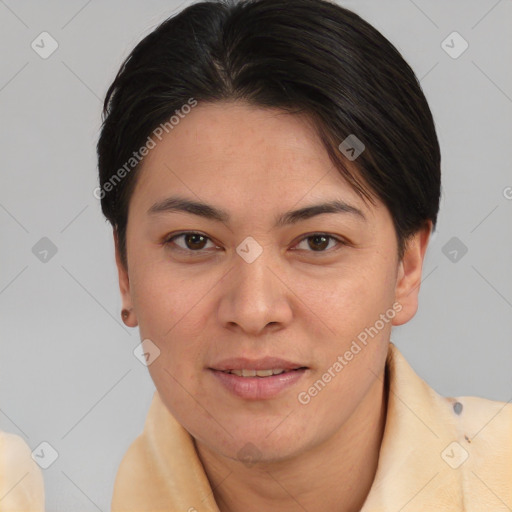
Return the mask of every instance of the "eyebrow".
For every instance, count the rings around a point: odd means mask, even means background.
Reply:
[[[183,212],[195,215],[211,220],[225,223],[229,223],[230,215],[226,211],[203,202],[200,202],[177,196],[172,196],[154,204],[149,208],[147,213],[151,215],[174,212]],[[341,213],[350,214],[365,221],[367,220],[363,212],[359,209],[341,200],[333,200],[328,202],[312,205],[283,213],[276,218],[274,227],[281,227],[309,219],[320,214],[333,213]]]

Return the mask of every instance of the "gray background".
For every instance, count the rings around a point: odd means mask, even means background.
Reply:
[[[60,457],[44,472],[48,511],[109,511],[113,481],[120,461],[130,442],[140,433],[154,389],[146,369],[131,353],[139,342],[138,331],[125,328],[120,319],[120,303],[111,234],[92,192],[97,185],[95,148],[100,122],[101,101],[119,66],[135,44],[165,18],[186,4],[168,0],[120,1],[48,1],[0,0],[0,131],[2,165],[0,195],[1,258],[0,279],[1,354],[0,361],[0,429],[21,435],[33,450],[44,440],[56,449]],[[426,255],[419,312],[409,324],[395,329],[391,337],[420,376],[444,396],[475,395],[505,401],[512,399],[512,236],[511,116],[512,112],[512,0],[461,1],[340,1],[369,21],[395,44],[417,73],[433,111],[442,150],[443,192],[438,228]],[[48,31],[60,46],[48,59],[42,59],[30,46],[42,31]],[[455,30],[469,43],[469,48],[455,60],[446,53],[440,43]],[[31,249],[45,236],[58,248],[42,262]],[[457,236],[459,247],[445,244]],[[469,250],[462,257],[461,243]],[[447,41],[456,51],[461,45]]]

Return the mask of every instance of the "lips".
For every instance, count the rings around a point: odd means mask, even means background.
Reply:
[[[210,373],[222,386],[226,390],[239,398],[246,400],[266,400],[276,398],[286,390],[296,386],[309,369],[303,368],[300,369],[284,371],[279,374],[264,377],[252,376],[245,377],[237,375],[228,371],[222,371],[209,369]]]
[[[245,400],[265,400],[278,397],[281,393],[295,385],[301,380],[309,368],[298,362],[272,357],[259,358],[261,359],[235,358],[222,360],[208,368],[215,379],[227,390],[232,394]]]
[[[281,369],[270,369],[260,370],[244,369],[240,370],[236,369],[231,369],[233,370],[225,371],[225,373],[230,373],[236,375],[240,377],[268,377],[274,375],[278,375],[283,373],[287,370]]]
[[[249,375],[249,372],[266,372],[271,371],[275,374],[301,369],[307,368],[306,366],[300,363],[273,357],[259,358],[261,359],[235,358],[226,359],[212,365],[210,369],[218,371],[240,374],[240,376],[255,376],[255,373]],[[239,372],[245,372],[247,375],[243,375]],[[264,376],[268,375],[260,375]]]

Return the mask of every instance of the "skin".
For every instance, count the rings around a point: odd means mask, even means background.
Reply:
[[[164,404],[193,437],[220,511],[357,511],[363,505],[375,475],[386,415],[385,363],[392,325],[407,323],[416,313],[423,260],[432,226],[430,222],[410,239],[403,259],[398,261],[396,236],[389,210],[377,199],[375,206],[362,200],[335,169],[307,117],[251,106],[240,101],[198,105],[146,156],[129,207],[127,231],[127,269],[122,265],[114,234],[123,307],[132,311],[124,323],[140,329],[141,339],[151,339],[162,353],[148,368]],[[228,393],[207,368],[226,357],[251,357],[273,356],[299,362],[308,369],[298,383],[272,399],[248,401]],[[397,302],[402,308],[306,406],[296,398],[323,375],[364,329],[371,326]],[[221,208],[230,213],[230,221],[220,222],[183,212],[147,213],[152,205],[176,194]],[[274,218],[282,212],[338,198],[362,211],[366,220],[349,213],[326,213],[289,225],[274,227]],[[264,251],[254,262],[248,264],[235,250],[248,235],[254,238]],[[181,237],[165,245],[165,238],[183,231],[200,232],[207,239]],[[310,236],[322,232],[345,241],[345,246],[330,238],[323,244]],[[249,464],[242,455],[250,449],[254,460]]]

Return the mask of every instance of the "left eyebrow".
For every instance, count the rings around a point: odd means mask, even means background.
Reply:
[[[230,216],[228,212],[209,204],[192,200],[177,196],[173,196],[154,204],[149,208],[147,213],[151,215],[156,214],[174,212],[184,212],[203,217],[207,219],[225,223],[229,222]],[[359,209],[343,201],[337,200],[327,202],[308,206],[299,209],[286,212],[277,217],[274,227],[281,227],[309,219],[315,216],[328,213],[341,213],[353,215],[361,219],[366,222],[366,218],[363,212]]]
[[[308,206],[303,208],[287,212],[278,217],[275,224],[276,227],[280,227],[285,225],[294,224],[300,221],[306,220],[321,214],[332,213],[344,213],[353,215],[361,219],[366,222],[366,218],[363,212],[359,209],[343,201],[338,200],[334,200],[329,202]]]

